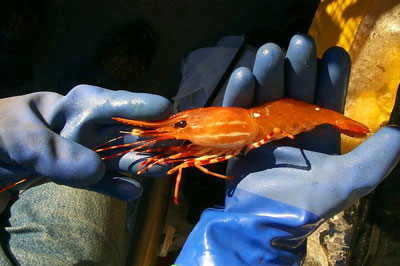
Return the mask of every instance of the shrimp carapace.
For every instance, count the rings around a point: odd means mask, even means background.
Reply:
[[[199,108],[181,112],[161,121],[153,122],[148,122],[119,118],[112,118],[116,121],[136,127],[129,134],[146,138],[133,143],[96,149],[97,152],[124,147],[132,147],[123,152],[102,158],[107,159],[133,151],[154,155],[140,164],[138,175],[157,164],[178,163],[167,174],[178,172],[175,188],[174,203],[178,203],[178,190],[183,168],[195,167],[207,174],[222,178],[232,178],[227,176],[212,172],[203,166],[224,161],[236,156],[242,151],[247,152],[271,141],[287,137],[292,138],[299,133],[309,131],[320,125],[328,124],[340,132],[353,137],[364,137],[370,132],[368,127],[337,112],[304,102],[286,98],[248,109],[233,107],[217,107]],[[152,148],[148,146],[167,139],[186,140],[182,145],[157,148]]]

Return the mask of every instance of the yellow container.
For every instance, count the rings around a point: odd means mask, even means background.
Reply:
[[[348,92],[346,100],[345,115],[365,124],[374,132],[383,126],[387,124],[393,107],[397,90],[400,80],[400,0],[327,0],[321,1],[308,33],[316,39],[318,57],[321,57],[324,51],[331,46],[340,46],[348,51],[352,60],[352,67]],[[362,140],[342,136],[342,153],[346,153],[359,144]]]

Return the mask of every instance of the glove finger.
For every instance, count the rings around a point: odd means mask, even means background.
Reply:
[[[332,47],[324,53],[321,63],[317,84],[317,89],[315,99],[315,104],[325,108],[334,110],[343,114],[351,67],[351,60],[348,53],[342,47]]]
[[[238,107],[249,108],[253,102],[254,92],[254,77],[252,73],[248,68],[244,67],[240,67],[233,72],[228,82],[227,87],[225,91],[223,102],[223,106],[226,107],[233,106]]]
[[[274,43],[267,43],[258,49],[253,69],[253,73],[256,81],[255,97],[254,102],[255,105],[260,105],[268,101],[272,101],[280,99],[284,96],[284,55],[282,49]]]
[[[347,180],[343,180],[344,183],[348,182],[350,188],[357,198],[363,196],[372,190],[389,174],[399,161],[400,157],[400,127],[390,126],[383,128],[376,133],[361,144],[351,152],[341,156],[341,163],[352,173]]]
[[[316,90],[315,103],[319,106],[337,111],[343,113],[346,95],[350,72],[351,62],[348,53],[343,49],[339,47],[332,47],[325,52],[321,61]],[[300,147],[328,154],[340,154],[340,133],[328,126],[320,126],[311,132],[300,135],[296,140]]]
[[[152,157],[148,155],[138,154],[135,152],[130,152],[122,156],[109,159],[105,161],[107,168],[111,170],[129,173],[136,175],[141,168],[141,164],[147,159]],[[147,177],[162,177],[166,176],[168,171],[172,168],[172,164],[156,164],[142,173],[141,175]]]
[[[287,96],[295,99],[313,103],[316,85],[317,65],[315,42],[314,42],[313,38],[307,35],[299,34],[293,36],[290,42],[286,56],[285,65],[285,83]]]
[[[104,175],[105,165],[97,154],[93,151],[77,143],[68,140],[43,127],[33,129],[32,132],[26,132],[27,136],[32,136],[28,139],[21,139],[11,144],[11,148],[9,152],[10,157],[19,165],[23,167],[27,170],[48,178],[56,183],[78,187],[90,185],[95,183]]]
[[[98,87],[86,85],[79,85],[64,97],[65,108],[71,109],[71,104],[79,104],[86,105],[91,104],[90,99],[96,99],[96,110],[90,113],[90,119],[99,124],[113,124],[117,123],[110,119],[113,117],[121,117],[129,119],[142,120],[157,120],[162,119],[168,116],[172,113],[172,106],[168,99],[161,96],[144,93],[134,93],[126,91],[114,91],[105,89]],[[81,102],[83,98],[86,102]]]
[[[133,179],[125,177],[118,177],[110,173],[106,173],[106,175],[97,183],[93,185],[86,187],[89,190],[95,191],[102,194],[110,196],[117,199],[126,201],[135,199],[141,196],[143,189],[140,183]]]

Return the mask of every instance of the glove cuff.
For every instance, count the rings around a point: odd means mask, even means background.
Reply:
[[[273,217],[227,212],[223,210],[213,209],[209,209],[204,211],[199,222],[189,236],[176,262],[176,265],[300,265],[304,258],[306,253],[306,235],[303,227],[299,228],[292,228],[287,225],[274,223],[277,219]],[[307,225],[309,233],[313,231],[311,227],[315,229],[319,224],[314,226]]]

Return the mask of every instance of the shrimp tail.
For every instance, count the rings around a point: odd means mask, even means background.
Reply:
[[[370,132],[369,128],[361,123],[349,118],[338,112],[328,109],[316,107],[311,109],[317,110],[320,115],[312,117],[317,121],[319,120],[320,124],[328,124],[341,133],[351,137],[362,138],[366,136]]]
[[[267,103],[262,106],[251,108],[251,115],[259,121],[260,129],[259,131],[263,133],[258,138],[263,138],[274,130],[275,126],[287,134],[277,133],[278,137],[274,136],[272,140],[277,139],[291,135],[296,135],[300,133],[312,130],[317,126],[327,124],[331,126],[339,132],[352,137],[357,137],[361,138],[366,136],[370,131],[366,126],[352,119],[346,117],[342,114],[333,110],[320,107],[319,106],[296,100],[289,98],[285,98],[277,101]]]
[[[370,131],[368,127],[352,119],[346,117],[340,114],[338,114],[338,118],[336,119],[335,123],[331,123],[332,128],[333,127],[341,133],[351,137],[360,138],[365,137]]]

